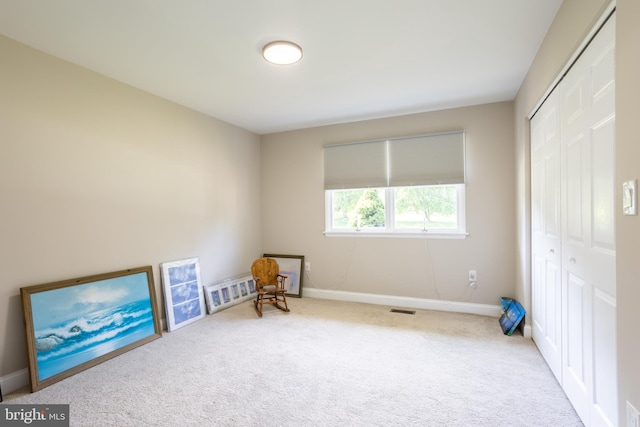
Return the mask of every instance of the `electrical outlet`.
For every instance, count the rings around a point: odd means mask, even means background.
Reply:
[[[309,262],[305,262],[305,271],[310,272],[311,270],[311,263]]]
[[[626,403],[627,425],[629,427],[640,427],[640,413],[628,400]]]
[[[476,282],[477,280],[477,274],[476,270],[469,270],[469,281],[472,282]]]

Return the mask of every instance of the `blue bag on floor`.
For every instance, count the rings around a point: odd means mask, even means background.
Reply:
[[[517,327],[526,314],[526,312],[520,303],[512,298],[502,297],[501,300],[502,310],[502,314],[499,320],[502,329],[505,335],[511,336],[513,332]]]

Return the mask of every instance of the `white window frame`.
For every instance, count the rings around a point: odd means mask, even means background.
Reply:
[[[397,187],[381,187],[385,195],[385,228],[378,228],[373,227],[362,229],[350,228],[352,229],[338,228],[333,228],[333,191],[340,191],[338,190],[325,190],[325,236],[332,237],[389,237],[422,238],[463,239],[467,237],[466,226],[466,192],[465,184],[452,184],[456,186],[457,198],[457,229],[395,229],[395,208],[394,191]]]

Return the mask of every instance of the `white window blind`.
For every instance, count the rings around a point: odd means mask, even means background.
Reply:
[[[387,150],[386,141],[373,141],[373,142],[332,145],[324,147],[324,166],[325,190],[357,188],[374,188],[387,186]]]
[[[455,184],[465,183],[464,168],[464,135],[462,131],[442,134],[436,134],[407,138],[389,140],[389,186],[393,187],[421,185]]]
[[[464,133],[460,131],[375,141],[345,144],[325,145],[324,151],[325,190],[357,188],[370,188],[442,184],[455,184],[464,183]]]

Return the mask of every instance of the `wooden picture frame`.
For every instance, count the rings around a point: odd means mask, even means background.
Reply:
[[[162,280],[164,295],[167,324],[168,331],[171,332],[205,317],[206,313],[205,302],[203,288],[200,277],[199,259],[196,257],[175,261],[161,263]]]
[[[152,267],[146,266],[118,271],[20,288],[28,354],[31,391],[36,391],[156,339],[161,337],[161,326],[159,321]]]
[[[278,262],[280,274],[287,276],[288,286],[288,290],[285,295],[298,298],[302,297],[303,272],[304,262],[304,256],[294,255],[286,255],[264,254],[263,257],[273,258]]]

